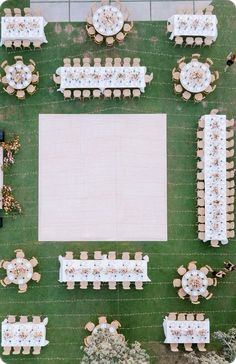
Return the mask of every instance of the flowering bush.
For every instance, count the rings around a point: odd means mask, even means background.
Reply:
[[[8,167],[13,164],[14,164],[15,160],[14,155],[19,151],[21,146],[19,138],[19,136],[15,136],[13,139],[8,142],[1,142],[0,145],[3,149],[5,153],[4,152],[3,165],[4,167]]]
[[[99,330],[91,335],[91,342],[88,347],[82,347],[84,354],[82,359],[81,364],[149,364],[150,360],[148,355],[144,349],[142,349],[140,343],[136,342],[129,347],[127,343],[118,334],[111,333],[107,330]]]
[[[219,331],[215,332],[214,334],[214,338],[218,340],[222,345],[223,346],[222,351],[225,358],[227,360],[231,363],[235,360],[236,356],[236,328],[231,328],[227,333]]]
[[[2,192],[2,201],[3,209],[6,214],[20,214],[22,213],[22,209],[19,203],[14,197],[12,193],[12,190],[10,186],[3,185]]]
[[[199,356],[194,352],[189,353],[191,354],[187,354],[183,355],[187,358],[187,363],[190,364],[229,364],[229,362],[215,352],[208,352],[207,354],[203,354]]]

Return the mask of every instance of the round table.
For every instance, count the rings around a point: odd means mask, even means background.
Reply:
[[[94,334],[98,332],[98,330],[106,330],[110,332],[111,333],[115,333],[113,334],[117,333],[117,331],[115,327],[108,323],[102,323],[104,324],[100,324],[96,326],[92,332],[92,334]]]
[[[192,271],[187,271],[182,278],[182,287],[186,293],[192,296],[196,296],[201,295],[206,292],[208,286],[208,282],[207,277],[202,271],[198,270],[190,270]]]
[[[96,31],[100,34],[104,36],[110,36],[115,35],[120,32],[124,24],[124,18],[120,10],[114,6],[108,5],[106,5],[101,7],[94,13],[93,18],[93,25]]]
[[[17,285],[26,283],[32,278],[33,272],[33,268],[31,264],[27,259],[23,258],[16,258],[9,263],[7,267],[7,276],[12,283],[17,284]]]
[[[7,80],[10,86],[17,90],[24,89],[31,83],[32,77],[32,73],[29,68],[29,67],[25,65],[22,63],[17,63],[13,65],[8,67],[6,75]]]
[[[180,81],[185,90],[186,90],[192,93],[198,93],[202,92],[210,85],[211,81],[211,73],[208,67],[204,64],[200,62],[196,61],[190,61],[192,62],[186,64],[182,69],[180,73]]]

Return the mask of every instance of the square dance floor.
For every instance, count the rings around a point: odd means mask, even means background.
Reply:
[[[39,241],[167,241],[167,172],[166,131],[166,114],[132,114],[98,115],[78,114],[74,115],[66,114],[40,114],[39,119],[39,190],[38,233]]]

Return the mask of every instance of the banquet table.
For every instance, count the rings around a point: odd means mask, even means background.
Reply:
[[[17,284],[22,284],[26,283],[32,278],[33,272],[33,268],[31,264],[27,259],[23,258],[17,258],[13,260],[7,265],[7,276],[12,283]]]
[[[65,89],[99,89],[103,92],[107,88],[137,88],[144,92],[145,86],[145,79],[146,67],[61,67],[56,70],[57,74],[61,76],[61,82],[60,87],[58,91],[64,92]]]
[[[150,281],[150,280],[147,274],[147,267],[149,259],[148,256],[144,256],[142,260],[127,260],[117,259],[113,260],[107,259],[106,255],[100,260],[77,260],[75,259],[69,260],[59,255],[60,268],[59,273],[59,282],[79,282],[84,281],[95,282],[93,281],[109,282],[113,281],[118,282],[128,281],[133,282],[139,281],[146,282]]]
[[[164,332],[166,337],[164,342],[169,344],[174,343],[184,344],[185,343],[210,343],[210,323],[208,318],[203,321],[187,321],[189,320],[181,321],[177,320],[173,321],[168,319],[166,316],[163,322],[163,326]]]
[[[117,34],[122,28],[124,24],[124,18],[121,12],[117,7],[110,5],[104,5],[96,10],[93,16],[93,24],[96,31],[102,35],[107,36],[111,36]]]
[[[203,118],[205,122],[204,125],[204,167],[205,197],[205,240],[218,240],[223,243],[227,243],[227,223],[226,219],[227,209],[226,203],[227,205],[226,166],[226,115],[205,115]]]
[[[39,324],[35,324],[31,322],[25,323],[24,324],[19,322],[13,323],[8,323],[6,319],[2,322],[2,332],[1,347],[21,347],[25,346],[36,347],[42,347],[48,345],[49,342],[46,339],[46,328],[43,322]]]
[[[183,87],[188,91],[194,93],[198,93],[203,91],[210,85],[211,81],[211,73],[208,67],[204,64],[198,61],[192,61],[184,65],[180,73],[180,81]]]
[[[31,83],[32,77],[32,73],[29,68],[29,67],[22,63],[18,62],[17,63],[12,65],[8,67],[6,74],[6,77],[9,85],[15,89],[24,89]]]
[[[26,16],[24,17],[1,17],[1,45],[8,40],[12,41],[17,40],[30,40],[31,42],[35,41],[39,41],[42,43],[48,43],[44,32],[44,28],[47,23],[43,17],[32,17]]]
[[[196,296],[201,295],[206,292],[208,286],[208,282],[207,277],[204,273],[199,270],[190,270],[192,271],[188,271],[183,275],[182,280],[182,287],[186,293],[192,296]]]
[[[218,33],[217,29],[217,25],[218,21],[216,15],[201,15],[193,14],[195,15],[185,14],[177,14],[169,18],[168,21],[173,26],[173,30],[170,36],[171,41],[176,36],[196,36],[208,37],[215,41],[217,38]]]

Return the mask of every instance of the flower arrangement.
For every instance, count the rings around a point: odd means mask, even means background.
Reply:
[[[10,186],[4,185],[3,184],[2,193],[2,201],[3,209],[6,214],[20,214],[22,213],[22,209],[20,204],[14,197],[12,193],[12,189]]]
[[[16,162],[15,161],[14,155],[20,150],[21,146],[19,136],[15,136],[13,139],[8,142],[4,142],[0,143],[0,145],[3,149],[5,153],[3,161],[3,167],[8,167]]]

